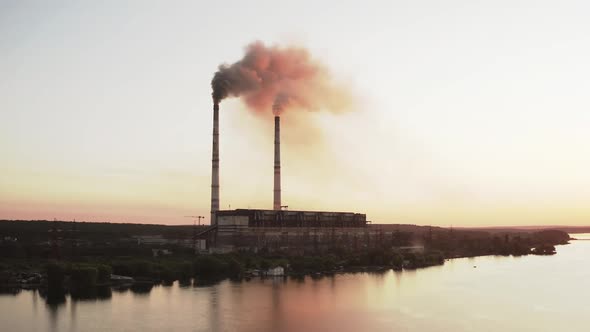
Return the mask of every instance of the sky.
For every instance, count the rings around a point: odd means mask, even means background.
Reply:
[[[585,1],[456,1],[413,0],[409,1],[222,1],[0,1],[0,219],[47,219],[176,224],[193,223],[188,215],[210,216],[212,107],[210,81],[219,64],[238,61],[249,43],[259,40],[268,45],[301,46],[330,69],[333,78],[350,86],[360,101],[354,110],[338,114],[326,112],[306,113],[282,123],[282,202],[291,209],[363,212],[374,223],[405,223],[446,226],[554,225],[590,225],[590,99],[589,4]],[[254,115],[238,98],[224,100],[220,107],[220,175],[221,208],[272,208],[273,140],[272,116]],[[313,128],[313,134],[301,134],[302,128]]]

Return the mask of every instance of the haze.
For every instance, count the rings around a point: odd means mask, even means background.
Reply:
[[[76,2],[2,1],[0,11],[0,219],[52,219],[180,224],[190,222],[184,215],[209,215],[212,116],[211,79],[219,64],[237,61],[248,44],[257,40],[269,44],[305,46],[314,57],[328,66],[335,77],[351,86],[362,101],[357,110],[341,114],[323,113],[299,113],[282,132],[282,201],[292,209],[317,210],[344,210],[364,213],[375,223],[407,223],[462,226],[586,224],[590,213],[590,122],[588,93],[590,86],[589,6],[586,1],[340,1],[335,4],[313,1],[261,1],[187,2],[124,1]],[[272,118],[249,113],[238,99],[226,99],[220,105],[221,208],[272,208]],[[296,132],[303,129],[310,131],[304,138]]]

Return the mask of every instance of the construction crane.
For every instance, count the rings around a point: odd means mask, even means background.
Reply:
[[[206,218],[203,216],[185,216],[183,217],[189,218],[193,218],[193,243],[192,241],[193,254],[196,250],[197,225],[197,221],[198,219],[198,224],[200,227],[200,220]]]
[[[198,221],[199,227],[200,225],[200,220],[206,218],[203,216],[185,216],[183,217],[190,218],[194,218],[196,222],[197,219]]]

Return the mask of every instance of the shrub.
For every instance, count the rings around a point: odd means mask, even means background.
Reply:
[[[244,270],[243,266],[238,260],[234,258],[230,258],[228,268],[228,272],[230,277],[237,277],[241,276]]]
[[[113,273],[120,275],[135,277],[154,277],[157,273],[155,264],[151,262],[144,260],[124,260],[120,261],[116,261],[112,263],[112,267]]]
[[[99,264],[101,265],[97,265],[97,270],[98,274],[97,276],[98,282],[102,283],[109,282],[112,273],[112,269],[109,265]]]
[[[174,281],[176,278],[174,271],[172,267],[168,265],[158,265],[154,268],[156,268],[157,274],[159,278],[160,279],[165,281],[170,282]]]
[[[398,252],[394,252],[392,255],[392,265],[394,265],[396,267],[401,267],[403,264],[404,258],[402,254]]]
[[[194,271],[195,275],[201,277],[205,278],[218,277],[222,277],[226,275],[229,268],[229,264],[217,257],[209,255],[198,256],[194,263]]]
[[[272,265],[270,261],[266,259],[263,259],[260,263],[260,269],[265,271],[271,268],[271,264]]]
[[[290,260],[290,264],[289,264],[292,271],[296,273],[304,273],[305,271],[305,261],[303,257],[294,257]]]
[[[193,276],[194,273],[192,264],[188,262],[183,262],[179,264],[178,269],[178,274],[179,278],[184,280],[189,279]]]
[[[64,269],[63,265],[53,262],[46,265],[46,269],[48,285],[48,289],[60,289],[63,287],[64,275]]]
[[[71,273],[70,277],[73,284],[78,287],[88,287],[95,286],[97,281],[98,273],[98,269],[94,267],[88,266],[72,266]]]

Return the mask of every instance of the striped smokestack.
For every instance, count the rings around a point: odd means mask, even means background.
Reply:
[[[211,196],[211,215],[210,224],[215,226],[216,222],[216,213],[219,209],[219,107],[218,103],[215,102],[213,112],[213,126],[212,159],[212,173]]]
[[[281,210],[281,178],[280,155],[280,118],[277,114],[275,117],[275,127],[274,150],[274,175],[273,208],[275,210]]]

